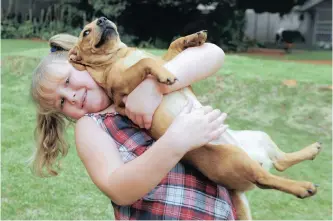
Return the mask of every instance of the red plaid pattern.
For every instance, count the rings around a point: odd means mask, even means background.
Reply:
[[[228,191],[223,187],[215,184],[209,180],[197,170],[190,165],[178,163],[162,180],[153,190],[141,199],[129,206],[119,206],[112,202],[116,219],[119,220],[217,220],[234,220],[236,216],[235,210],[232,204]],[[137,127],[127,118],[115,113],[109,114],[89,114],[104,130],[112,136],[116,143],[122,158],[125,163],[131,161],[145,152],[154,142],[147,132]]]

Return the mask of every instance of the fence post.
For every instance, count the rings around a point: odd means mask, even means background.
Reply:
[[[47,9],[47,12],[46,13],[44,22],[47,23],[47,22],[51,22],[50,18],[51,16],[51,8],[50,5]]]
[[[254,28],[254,40],[257,40],[257,14],[254,10],[254,16],[255,14],[254,19],[255,17]]]
[[[70,6],[68,8],[68,12],[66,20],[67,20],[67,24],[73,25],[72,24],[72,10]]]
[[[266,39],[266,42],[270,42],[270,21],[271,13],[266,14],[268,15],[267,22]]]
[[[39,20],[40,24],[43,24],[44,22],[44,18],[45,10],[43,9],[41,10],[40,21]]]
[[[32,16],[33,18],[32,14],[32,10],[30,6],[29,11],[29,21],[33,22],[32,21]]]
[[[64,20],[65,11],[66,9],[64,5],[63,7],[61,7],[60,19],[62,22],[66,22]]]
[[[13,8],[13,3],[14,5],[13,1],[15,0],[9,0],[8,9],[7,10],[7,14],[6,16],[7,18],[10,14]]]

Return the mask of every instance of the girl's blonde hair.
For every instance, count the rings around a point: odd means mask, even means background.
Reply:
[[[58,81],[59,77],[55,72],[55,68],[50,66],[56,63],[61,64],[67,62],[68,51],[73,47],[77,40],[77,38],[73,36],[65,34],[59,34],[51,38],[49,42],[52,49],[57,51],[49,54],[42,60],[34,72],[31,87],[31,95],[36,105],[37,113],[37,124],[35,130],[35,138],[37,147],[32,160],[32,168],[34,173],[39,176],[45,176],[44,168],[46,169],[48,174],[54,176],[58,174],[53,165],[57,162],[58,169],[60,165],[57,160],[60,153],[64,158],[67,154],[69,146],[65,140],[65,130],[68,122],[63,114],[56,109],[51,97],[54,96],[49,86]]]

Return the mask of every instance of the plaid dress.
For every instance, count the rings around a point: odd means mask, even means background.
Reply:
[[[153,190],[130,206],[119,206],[112,202],[116,219],[119,220],[217,220],[234,220],[236,216],[235,210],[232,204],[228,191],[223,187],[215,184],[209,180],[197,170],[188,164],[178,163],[161,181]],[[94,119],[115,141],[124,162],[126,163],[134,159],[144,153],[155,141],[150,137],[146,131],[141,129],[135,125],[127,118],[115,113],[109,113],[107,114],[88,114],[88,116]]]

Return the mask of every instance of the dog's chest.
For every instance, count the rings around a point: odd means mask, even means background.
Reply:
[[[132,51],[129,55],[124,58],[122,62],[124,66],[125,67],[127,68],[132,66],[142,59],[147,58],[154,58],[156,57],[152,55],[143,51],[139,50]]]

